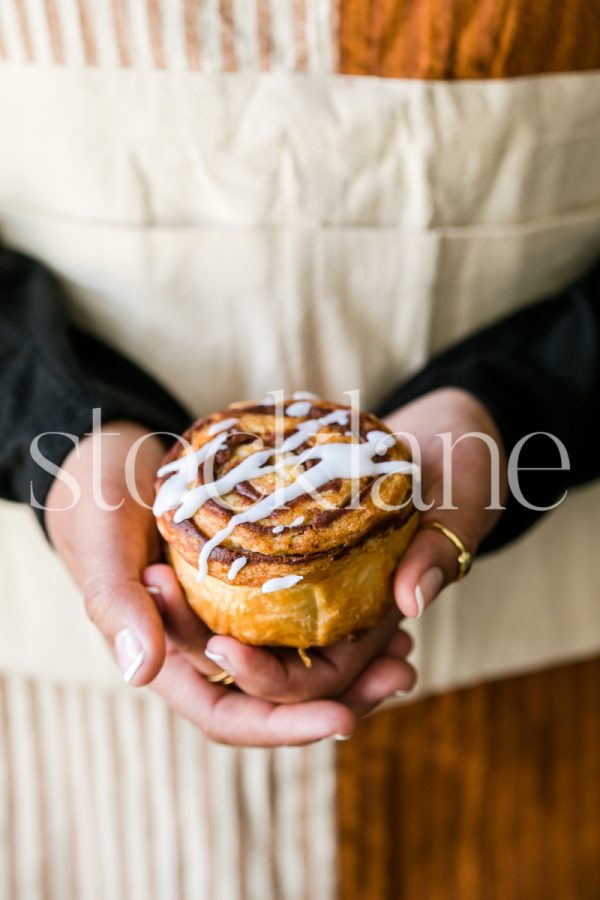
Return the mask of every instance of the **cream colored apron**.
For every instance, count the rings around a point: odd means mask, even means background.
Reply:
[[[103,24],[101,2],[89,12],[97,39],[97,65],[85,67],[85,39],[65,27],[63,48],[71,65],[51,66],[51,33],[31,27],[39,61],[25,65],[12,4],[0,4],[0,26],[16,62],[0,66],[0,225],[2,241],[41,260],[61,277],[73,318],[144,366],[197,414],[276,388],[311,389],[335,400],[360,387],[363,405],[371,408],[437,350],[475,329],[570,282],[600,250],[600,73],[457,83],[386,80],[332,75],[326,36],[327,4],[313,4],[308,73],[290,73],[283,17],[277,25],[279,64],[261,73],[251,38],[240,31],[238,53],[248,53],[240,72],[221,74],[225,50],[206,41],[204,72],[188,71],[180,59],[183,35],[164,20],[166,70],[153,68],[151,40],[131,43],[132,67],[122,68]],[[52,882],[51,898],[207,897],[285,900],[303,895],[326,900],[334,895],[331,745],[269,753],[215,747],[167,715],[161,703],[124,689],[100,638],[83,615],[80,598],[27,509],[0,504],[0,668],[7,676],[0,729],[10,750],[0,757],[0,779],[18,784],[16,848],[0,842],[0,898],[19,881],[19,897],[34,898],[43,878]],[[449,590],[414,629],[421,694],[581,657],[600,650],[600,486],[577,492],[519,544],[479,564],[466,582]],[[69,788],[79,835],[73,856],[57,777]],[[142,861],[151,857],[158,874],[150,878]]]

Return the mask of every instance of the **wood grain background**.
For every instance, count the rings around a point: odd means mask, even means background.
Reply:
[[[391,710],[364,721],[354,739],[340,746],[338,762],[339,882],[341,900],[598,900],[600,896],[600,659],[458,691]]]
[[[347,74],[426,79],[506,78],[544,73],[592,70],[600,67],[600,5],[594,0],[466,0],[340,0],[338,11],[339,27],[339,71]]]

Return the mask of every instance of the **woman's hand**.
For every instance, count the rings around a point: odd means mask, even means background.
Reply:
[[[489,534],[503,512],[501,508],[489,509],[489,505],[504,506],[507,497],[506,454],[501,437],[488,411],[474,396],[460,389],[448,388],[434,391],[401,408],[388,417],[386,422],[392,431],[406,441],[405,435],[413,435],[421,450],[422,500],[433,506],[422,513],[421,524],[437,520],[453,531],[473,555],[483,539]],[[418,616],[435,598],[445,585],[457,579],[458,571],[458,549],[437,530],[419,530],[397,569],[394,582],[394,593],[400,611],[410,617]],[[475,431],[479,436],[463,437]]]
[[[270,649],[247,645],[231,637],[212,634],[187,604],[171,566],[160,564],[151,566],[144,572],[144,582],[155,590],[168,633],[182,655],[200,672],[206,667],[206,657],[235,677],[235,684],[246,693],[279,704],[287,704],[333,696],[348,706],[358,715],[363,715],[383,700],[396,693],[405,693],[414,685],[415,673],[406,658],[411,649],[411,638],[404,632],[398,630],[399,614],[395,608],[374,628],[355,641],[344,640],[327,647],[310,649],[311,668],[307,668],[294,649]]]
[[[170,568],[159,563],[160,540],[151,510],[130,493],[126,476],[126,461],[133,445],[141,440],[135,462],[135,486],[140,498],[149,506],[152,502],[154,477],[165,450],[161,442],[131,422],[116,422],[104,427],[101,438],[86,437],[67,458],[48,495],[46,521],[50,538],[84,594],[87,612],[112,648],[126,680],[136,686],[150,684],[180,714],[189,719],[214,740],[226,743],[268,746],[305,743],[336,735],[350,735],[357,719],[391,694],[411,688],[415,674],[405,658],[410,649],[410,638],[397,630],[397,612],[357,644],[344,643],[315,655],[313,669],[306,670],[294,652],[275,652],[242,645],[232,639],[213,636],[188,607]],[[209,640],[211,651],[236,666],[236,683],[249,694],[207,682],[206,677],[223,667],[221,659],[211,661],[203,652]],[[80,498],[72,507],[74,481],[80,487]],[[102,445],[100,457],[94,447],[94,439]]]

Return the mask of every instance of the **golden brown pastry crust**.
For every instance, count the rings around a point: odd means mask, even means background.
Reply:
[[[255,644],[275,644],[299,647],[328,644],[348,634],[374,626],[391,602],[391,575],[417,525],[417,515],[411,503],[411,479],[406,473],[393,473],[379,483],[379,496],[386,504],[402,507],[392,512],[380,507],[372,493],[374,478],[364,478],[358,483],[359,503],[352,504],[352,485],[348,479],[336,479],[323,486],[315,499],[306,493],[259,522],[240,524],[223,544],[213,549],[208,561],[209,573],[201,583],[196,580],[199,553],[206,541],[227,525],[233,513],[244,511],[277,485],[272,474],[241,484],[223,499],[233,510],[212,499],[207,501],[192,518],[175,524],[172,510],[158,517],[158,527],[168,546],[168,555],[191,605],[212,630]],[[253,402],[239,405],[196,421],[183,437],[193,452],[215,437],[208,432],[220,422],[235,417],[238,421],[224,448],[217,453],[211,479],[218,479],[250,453],[276,445],[275,410],[272,405]],[[284,438],[293,433],[301,420],[321,418],[334,411],[348,408],[317,399],[303,418],[286,416]],[[348,425],[325,425],[295,452],[325,441],[351,441]],[[260,587],[269,579],[291,574],[303,576],[294,587],[263,594]],[[370,431],[390,431],[374,416],[361,412],[358,427],[362,441]],[[398,442],[377,460],[409,460],[409,452]],[[248,561],[231,582],[226,577],[233,562],[243,555]],[[181,457],[183,445],[177,442],[165,459],[165,464]],[[295,478],[299,469],[286,469],[287,483]],[[273,534],[274,526],[286,526],[280,534]],[[167,476],[157,480],[158,490]],[[302,515],[302,524],[291,524]],[[203,483],[200,468],[197,485]],[[284,409],[294,401],[286,400]]]
[[[191,606],[213,632],[233,636],[246,643],[306,648],[326,645],[374,626],[391,605],[391,577],[397,563],[405,551],[418,524],[418,517],[414,513],[401,528],[394,528],[367,539],[330,563],[321,577],[312,581],[304,580],[285,590],[262,594],[260,587],[231,585],[209,575],[199,584],[196,579],[197,570],[170,546],[168,555]]]

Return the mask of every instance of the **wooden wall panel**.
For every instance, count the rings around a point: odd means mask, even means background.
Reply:
[[[383,713],[364,721],[353,739],[339,747],[337,796],[340,900],[597,900],[600,896],[600,659],[442,695]]]
[[[554,0],[339,0],[339,70],[347,74],[424,79],[503,78],[543,73],[590,70],[600,68],[600,5],[594,0],[569,0],[559,3]]]

